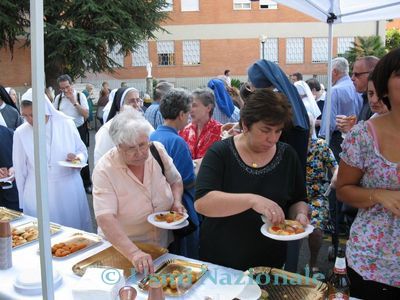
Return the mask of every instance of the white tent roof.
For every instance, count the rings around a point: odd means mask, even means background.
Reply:
[[[400,1],[388,0],[275,0],[279,3],[297,10],[324,22],[326,22],[332,12],[337,17],[334,21],[334,23],[360,22],[365,21],[372,21],[396,18],[400,16]]]

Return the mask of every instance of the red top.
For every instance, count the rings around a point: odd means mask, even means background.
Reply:
[[[199,136],[197,136],[197,125],[190,123],[183,129],[178,134],[186,141],[189,146],[190,151],[193,159],[197,159],[203,157],[210,146],[215,142],[221,140],[221,128],[222,124],[211,118],[205,125],[202,130]]]

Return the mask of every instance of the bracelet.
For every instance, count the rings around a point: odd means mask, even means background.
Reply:
[[[376,190],[377,189],[372,189],[372,190],[369,195],[369,198],[370,206],[373,206],[375,204],[373,198],[374,200],[374,194]]]

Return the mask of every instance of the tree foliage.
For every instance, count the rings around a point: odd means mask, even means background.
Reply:
[[[108,1],[84,0],[44,0],[44,37],[46,82],[54,85],[54,81],[59,74],[68,73],[74,78],[84,75],[86,71],[96,72],[111,71],[120,65],[109,56],[112,51],[125,55],[137,48],[140,42],[154,38],[156,31],[164,31],[159,24],[168,17],[167,12],[161,10],[166,6],[166,0],[130,0]],[[8,27],[0,27],[0,47],[7,47],[11,50],[19,35],[23,34],[29,42],[28,27],[23,27],[29,24],[28,14],[29,0],[17,1],[1,0],[0,7],[7,6],[15,11],[14,23],[7,19]],[[20,8],[19,6],[13,2],[22,2]],[[0,15],[3,19],[3,9],[1,9]],[[20,17],[23,21],[17,22]]]
[[[357,57],[368,56],[375,56],[379,58],[386,54],[386,50],[380,36],[369,36],[365,37],[357,37],[355,42],[353,42],[353,46],[342,55],[348,60],[350,65],[353,65]]]
[[[25,35],[25,27],[29,26],[29,22],[26,18],[28,11],[29,4],[29,0],[16,1],[0,0],[0,48],[5,48],[10,50],[12,55],[15,43],[19,37]]]
[[[400,30],[396,28],[391,28],[393,29],[389,29],[386,33],[386,40],[385,45],[387,50],[389,51],[400,47]]]

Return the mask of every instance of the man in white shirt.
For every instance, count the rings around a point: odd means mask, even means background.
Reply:
[[[53,104],[56,109],[63,112],[68,116],[72,117],[77,128],[81,138],[87,147],[89,146],[89,132],[86,121],[89,115],[89,108],[87,100],[84,94],[79,92],[74,89],[72,79],[69,75],[66,74],[59,76],[57,80],[61,93],[56,96]],[[81,175],[84,183],[86,193],[91,193],[91,182],[89,166],[85,166],[81,171]]]

